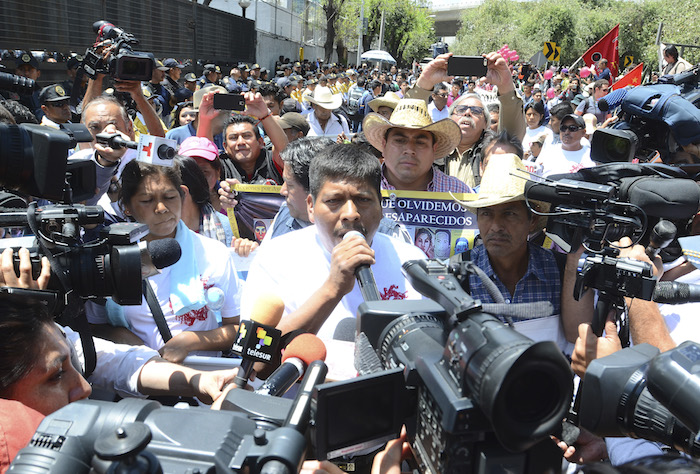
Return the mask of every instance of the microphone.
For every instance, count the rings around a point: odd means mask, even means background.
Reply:
[[[355,270],[355,275],[359,285],[362,296],[365,301],[379,301],[381,298],[371,269],[369,265],[364,264],[358,266]],[[357,231],[350,231],[343,236],[343,240],[356,235],[366,239],[362,233]]]
[[[623,88],[614,91],[608,94],[601,98],[598,102],[598,108],[602,111],[608,111],[614,109],[620,105],[621,105],[624,99],[628,92],[628,88]]]
[[[686,219],[696,215],[700,206],[700,188],[694,180],[682,178],[658,178],[652,177],[638,178],[622,178],[621,183],[619,200],[629,202],[643,209],[647,215],[672,220]],[[630,186],[626,185],[631,182]]]
[[[347,317],[338,322],[335,330],[333,335],[333,339],[336,340],[354,342],[356,335],[356,326],[357,322],[356,318],[352,317]]]
[[[280,396],[287,392],[292,385],[303,375],[307,367],[313,362],[317,360],[324,361],[326,356],[326,348],[321,339],[314,335],[309,333],[305,333],[298,336],[288,345],[284,352],[282,359],[282,363],[267,379],[263,384],[255,393],[273,396]]]
[[[657,283],[652,297],[652,301],[663,304],[681,304],[691,302],[700,302],[700,285],[675,282],[662,281]]]
[[[648,257],[653,261],[661,249],[666,248],[676,236],[677,230],[676,226],[671,222],[661,218],[658,223],[653,228],[650,237],[650,241],[645,251]]]
[[[172,265],[179,261],[182,252],[179,243],[173,238],[165,238],[146,242],[139,242],[141,260],[142,278],[144,278],[158,274],[158,270]]]
[[[284,303],[277,295],[270,293],[262,293],[253,306],[251,320],[241,321],[236,339],[232,347],[232,351],[240,355],[243,359],[233,383],[237,388],[245,388],[252,372],[255,362],[270,363],[279,351],[279,345],[281,338],[281,332],[275,328],[279,323],[284,311]]]

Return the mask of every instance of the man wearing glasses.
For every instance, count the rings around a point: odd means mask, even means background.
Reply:
[[[479,95],[475,93],[467,93],[454,100],[448,110],[450,118],[460,127],[461,139],[457,146],[444,160],[444,169],[446,174],[458,178],[472,188],[481,182],[480,165],[484,139],[489,132],[490,115]],[[499,131],[504,130],[521,140],[524,136],[526,127],[523,111],[523,103],[520,97],[516,94],[510,71],[506,62],[499,53],[494,52],[483,55],[487,60],[487,68],[486,81],[498,88],[498,99],[501,109],[499,124]],[[441,82],[451,81],[452,77],[447,75],[447,62],[452,53],[448,53],[438,56],[426,66],[414,86],[407,93],[408,98],[427,100],[435,85]]]
[[[581,101],[575,111],[576,115],[582,116],[588,113],[593,114],[596,116],[598,124],[602,123],[611,116],[606,112],[601,110],[598,105],[598,101],[603,97],[609,93],[609,82],[604,79],[600,79],[594,82],[592,95],[588,97],[588,99]]]
[[[574,114],[569,114],[562,119],[559,128],[559,135],[562,143],[554,144],[550,144],[544,147],[535,164],[542,166],[542,175],[546,177],[552,174],[569,173],[575,172],[583,168],[595,166],[595,164],[590,157],[590,146],[583,146],[582,139],[585,134],[585,122],[581,116]]]
[[[434,86],[432,97],[432,101],[428,106],[428,110],[433,122],[437,122],[443,119],[449,118],[449,111],[447,105],[448,94],[447,83],[441,82]]]

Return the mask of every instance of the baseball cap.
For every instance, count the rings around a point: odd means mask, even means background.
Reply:
[[[184,80],[187,82],[196,82],[197,80],[197,78],[195,74],[191,72],[192,73],[188,73],[184,76]]]
[[[191,136],[186,139],[182,142],[178,151],[178,154],[182,156],[196,158],[202,158],[213,162],[218,156],[218,150],[215,144],[207,138],[203,137]]]
[[[185,66],[181,64],[176,60],[173,58],[168,58],[164,60],[163,61],[163,65],[169,69],[176,68],[184,68]]]
[[[252,70],[257,69],[261,69],[261,66],[258,64],[257,63],[253,64],[250,68]]]
[[[59,84],[53,84],[42,89],[39,96],[39,100],[42,105],[48,102],[57,102],[71,99],[70,97],[66,92],[63,87]]]
[[[166,71],[170,69],[171,68],[166,67],[160,60],[155,60],[155,64],[156,68],[162,71]]]
[[[279,119],[278,124],[284,129],[294,128],[303,132],[305,135],[309,132],[310,128],[308,121],[300,114],[296,112],[287,112]]]
[[[26,64],[36,69],[40,69],[37,61],[34,57],[30,52],[23,52],[17,60],[17,67]]]
[[[563,123],[565,119],[570,119],[574,120],[575,124],[581,128],[585,128],[586,126],[585,119],[584,121],[583,117],[575,114],[568,114],[562,118],[560,123]]]
[[[221,72],[220,67],[212,63],[210,63],[204,65],[204,71],[205,73],[210,72],[217,72],[217,73]]]

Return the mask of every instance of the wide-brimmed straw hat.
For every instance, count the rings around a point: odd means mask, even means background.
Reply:
[[[475,214],[477,209],[494,206],[506,203],[525,200],[525,184],[530,177],[521,159],[516,154],[492,154],[490,158],[481,181],[479,191],[476,195],[476,199],[463,201],[457,200],[464,208]],[[547,212],[550,204],[539,201],[529,200],[530,206],[538,212]],[[541,230],[546,226],[547,216],[537,216],[536,230]]]
[[[388,107],[394,110],[396,106],[401,99],[395,92],[389,90],[384,96],[378,97],[372,100],[368,104],[373,112],[378,112],[379,107]]]
[[[333,110],[339,108],[342,104],[342,94],[333,94],[329,87],[317,86],[312,95],[308,96],[307,100],[312,103],[320,106],[326,109]]]
[[[428,111],[425,101],[416,99],[400,99],[389,120],[377,113],[369,113],[363,121],[362,128],[369,142],[377,149],[382,152],[384,151],[384,140],[388,129],[397,128],[411,130],[424,130],[432,133],[435,138],[436,147],[434,154],[435,158],[441,158],[451,153],[457,146],[461,139],[461,130],[455,122],[448,118],[433,123]]]

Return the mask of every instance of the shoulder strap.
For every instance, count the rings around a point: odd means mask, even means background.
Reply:
[[[143,292],[150,310],[164,342],[168,342],[173,337],[166,322],[165,318],[154,291],[148,280],[144,278],[143,283]]]

